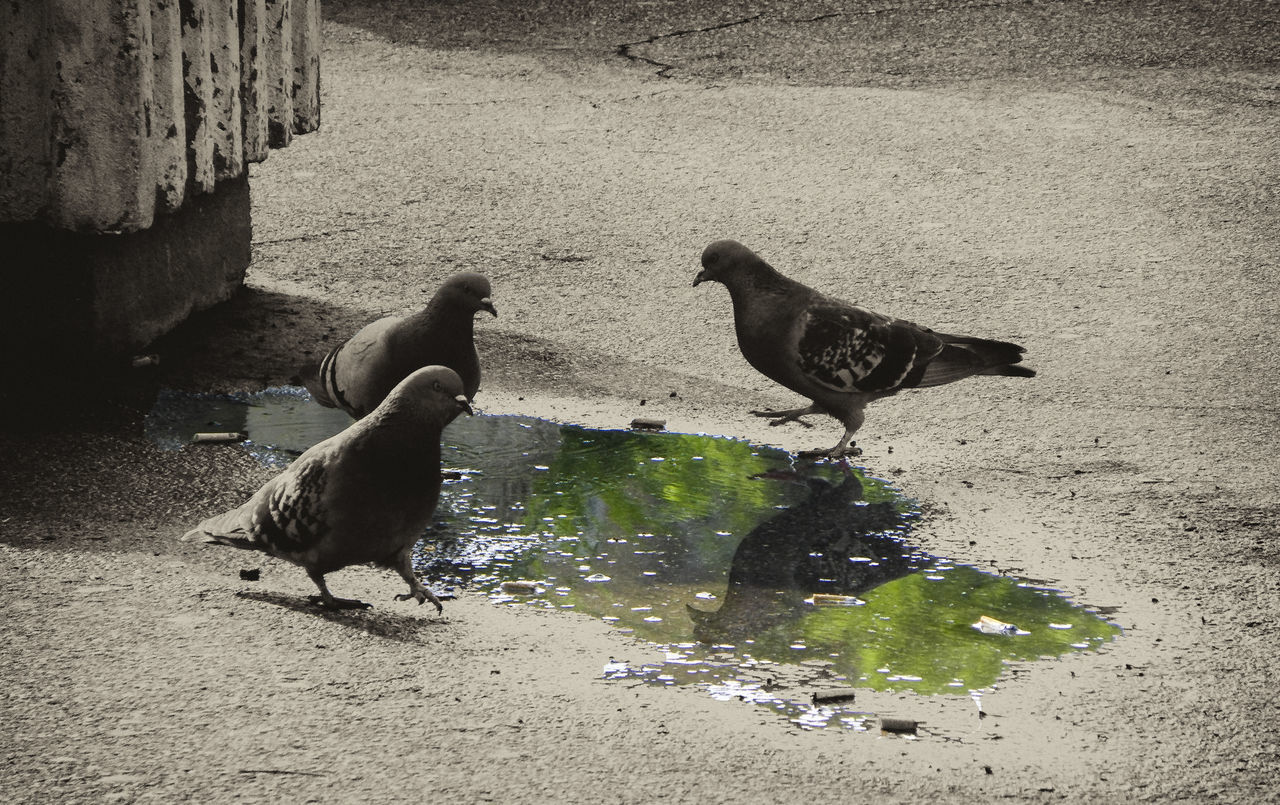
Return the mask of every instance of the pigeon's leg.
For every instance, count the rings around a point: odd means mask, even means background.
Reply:
[[[832,449],[825,451],[817,451],[821,454],[833,459],[843,459],[847,457],[854,457],[862,455],[862,450],[852,442],[852,433],[847,431]]]
[[[415,598],[420,605],[428,600],[434,604],[439,615],[442,611],[442,604],[437,596],[418,579],[412,565],[410,553],[407,549],[397,557],[393,567],[409,585],[411,593],[395,595],[396,600],[401,601]]]
[[[823,458],[839,460],[848,473],[847,465],[843,460],[847,457],[854,457],[862,455],[862,450],[853,443],[853,437],[864,421],[864,412],[859,408],[847,413],[841,420],[846,428],[841,438],[833,448],[803,451],[798,454],[801,458]]]
[[[809,423],[799,418],[806,415],[823,413],[815,404],[806,407],[781,410],[753,410],[748,413],[756,416],[774,418],[769,424],[774,427],[789,422],[796,422],[806,427],[814,427]]]
[[[371,608],[370,604],[354,599],[343,599],[334,597],[330,592],[324,579],[324,574],[317,571],[307,570],[308,574],[320,591],[320,596],[309,596],[308,599],[311,603],[331,609],[362,609]]]
[[[838,443],[826,454],[830,457],[840,459],[846,456],[856,456],[861,455],[862,450],[853,443],[853,436],[863,423],[864,419],[864,413],[861,408],[854,408],[843,421],[846,427],[845,431]]]

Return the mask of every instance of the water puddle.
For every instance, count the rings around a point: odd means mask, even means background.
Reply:
[[[666,685],[699,685],[713,697],[759,702],[802,726],[865,729],[872,716],[849,704],[815,704],[810,693],[842,686],[889,692],[970,695],[994,684],[1011,664],[1095,649],[1119,635],[1118,627],[1048,586],[989,573],[924,553],[910,544],[911,526],[918,516],[913,503],[883,481],[832,465],[795,462],[786,452],[721,437],[586,429],[531,418],[482,415],[457,419],[445,432],[444,464],[460,472],[445,483],[435,525],[418,558],[419,572],[436,584],[482,591],[498,604],[581,611],[663,649],[665,662],[645,665],[615,658],[603,667],[604,677]],[[151,439],[174,448],[189,443],[195,431],[240,431],[249,435],[243,446],[264,462],[282,467],[304,449],[350,424],[347,415],[314,404],[302,389],[285,388],[232,397],[163,393],[146,424]]]

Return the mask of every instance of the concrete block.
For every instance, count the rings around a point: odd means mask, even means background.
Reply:
[[[20,377],[36,383],[43,377],[61,378],[90,376],[128,366],[130,357],[193,312],[229,298],[242,282],[251,257],[250,195],[247,175],[219,183],[215,192],[192,197],[180,210],[156,216],[152,228],[133,233],[70,233],[39,222],[0,223],[0,253],[6,254],[6,293],[0,301],[0,339],[12,346],[5,370],[11,382]]]
[[[76,232],[130,232],[148,228],[156,214],[176,210],[191,196],[211,192],[222,180],[243,175],[249,162],[266,159],[269,147],[286,146],[294,135],[316,130],[319,124],[320,13],[318,0],[44,0],[0,5],[0,222],[39,221]]]

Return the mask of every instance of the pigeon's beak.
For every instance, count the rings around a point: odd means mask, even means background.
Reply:
[[[498,315],[496,308],[490,298],[486,297],[480,300],[480,309],[489,312],[495,319]]]
[[[459,407],[459,411],[464,411],[469,415],[474,415],[474,412],[466,396],[462,394],[460,394],[455,397]]]
[[[708,275],[706,270],[704,269],[697,274],[693,282],[693,287],[697,286],[701,283],[710,279]]]

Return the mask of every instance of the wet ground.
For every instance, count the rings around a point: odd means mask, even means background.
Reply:
[[[87,384],[70,397],[93,401],[73,424],[40,433],[27,426],[56,401],[34,394],[0,437],[0,514],[6,786],[20,801],[269,800],[434,799],[607,801],[880,801],[1258,802],[1276,798],[1280,732],[1274,676],[1280,610],[1275,320],[1278,39],[1274,3],[1051,2],[957,5],[475,3],[326,2],[323,127],[253,169],[255,255],[246,292],[153,348],[161,365],[139,372],[133,409],[96,407],[106,390]],[[490,416],[524,416],[610,432],[641,416],[665,419],[671,432],[716,434],[793,452],[835,442],[835,423],[773,429],[743,412],[796,402],[741,361],[721,289],[690,286],[703,246],[733,236],[806,283],[930,326],[1024,343],[1035,380],[979,379],[873,404],[860,437],[862,477],[887,480],[917,514],[901,538],[944,579],[913,574],[855,594],[864,606],[800,608],[806,639],[861,627],[894,588],[922,597],[973,574],[1055,589],[1124,630],[1099,649],[1000,664],[980,698],[874,688],[882,678],[931,675],[861,656],[855,667],[794,666],[849,677],[857,697],[840,712],[916,720],[917,735],[806,726],[708,687],[652,684],[700,641],[632,633],[556,601],[573,576],[585,590],[619,588],[621,550],[565,541],[541,567],[513,555],[512,575],[555,577],[539,603],[493,603],[488,593],[464,588],[441,617],[391,597],[400,585],[384,572],[357,568],[338,575],[344,592],[376,603],[371,613],[319,614],[300,603],[310,584],[295,568],[264,559],[257,582],[240,579],[246,556],[175,542],[198,519],[238,503],[275,471],[233,444],[161,448],[141,431],[156,387],[211,393],[293,385],[297,367],[380,313],[416,309],[444,275],[467,268],[490,274],[501,317],[476,326],[485,375],[478,401]],[[979,633],[983,606],[947,628],[1001,647],[1036,638],[1039,620],[989,614],[1031,635]],[[733,558],[721,589],[668,576],[695,609],[719,613],[732,590]],[[804,486],[769,477],[745,487],[802,497]],[[726,529],[736,538],[774,520],[758,510]],[[785,694],[819,692],[803,675]],[[978,679],[945,665],[936,679]]]

